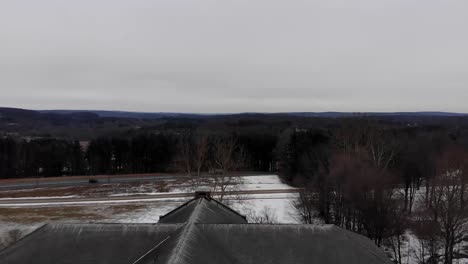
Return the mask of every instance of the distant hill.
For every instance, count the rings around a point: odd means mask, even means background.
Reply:
[[[464,116],[468,116],[468,113],[463,113],[441,112],[432,112],[426,111],[428,112],[351,112],[292,112],[287,112],[283,114],[296,116],[309,117],[319,117],[336,118],[345,117],[360,116],[395,117],[399,116],[430,117],[449,117]]]
[[[51,111],[41,111],[31,110],[12,108],[6,108],[0,107],[0,118],[6,119],[10,119],[12,121],[16,121],[26,119],[34,119],[34,121],[46,120],[55,121],[63,121],[65,122],[71,120],[89,120],[101,118],[98,114],[96,114],[91,111],[72,111],[68,113],[62,113]]]
[[[224,129],[249,128],[258,130],[265,129],[282,129],[295,127],[312,128],[337,124],[337,119],[345,117],[369,117],[391,123],[407,126],[418,126],[422,125],[437,126],[448,126],[453,127],[462,125],[468,127],[468,114],[443,112],[410,112],[376,113],[316,112],[255,113],[213,114],[171,113],[160,113],[90,110],[32,110],[0,107],[0,135],[15,135],[21,137],[55,137],[72,138],[84,140],[98,136],[119,133],[124,133],[135,130],[157,133],[164,131],[197,128],[202,127],[209,130]]]
[[[86,113],[92,113],[97,115],[100,117],[134,118],[139,119],[179,118],[202,118],[226,116],[237,116],[260,115],[282,115],[306,117],[336,118],[358,116],[381,116],[383,117],[388,116],[392,117],[403,116],[412,116],[416,117],[421,116],[447,117],[468,116],[468,113],[437,112],[357,112],[289,112],[267,113],[256,112],[248,113],[215,114],[178,113],[164,112],[139,112],[117,111],[93,110],[41,110],[37,112],[44,113],[63,114]]]
[[[101,134],[106,131],[110,131],[124,127],[137,126],[139,123],[130,119],[107,117],[109,118],[102,117],[91,111],[71,111],[66,113],[62,113],[53,111],[40,111],[11,108],[0,108],[0,136],[5,135],[29,136],[34,137],[71,137],[80,139],[92,137],[92,135]]]
[[[146,119],[172,118],[202,118],[212,116],[214,115],[210,114],[206,115],[202,114],[178,113],[168,113],[160,112],[162,113],[140,112],[117,111],[95,110],[40,110],[37,112],[43,113],[62,114],[66,114],[83,113],[83,112],[95,114],[100,117],[108,117],[123,118]]]

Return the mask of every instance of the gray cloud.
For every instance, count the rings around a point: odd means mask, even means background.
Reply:
[[[52,0],[2,0],[0,7],[0,105],[41,109],[59,108],[74,109],[110,109],[148,111],[204,112],[283,111],[405,111],[434,110],[468,112],[468,39],[468,2],[451,0],[368,0],[346,1],[330,0],[292,1],[264,0],[217,1],[183,0],[92,0],[74,1]]]

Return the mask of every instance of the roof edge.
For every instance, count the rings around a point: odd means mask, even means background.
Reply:
[[[45,223],[37,228],[33,231],[16,241],[11,244],[8,246],[0,250],[0,255],[5,252],[7,251],[14,246],[18,245],[19,243],[23,242],[30,237],[34,235],[43,230],[50,225],[49,223]]]
[[[225,208],[241,217],[247,222],[247,218],[246,216],[241,214],[235,210],[221,202],[216,199],[212,198],[210,198],[214,201],[219,205],[220,205]]]
[[[165,218],[166,217],[167,217],[174,213],[180,209],[186,206],[192,202],[201,198],[197,197],[195,197],[193,198],[179,206],[167,213],[161,216],[159,216],[159,221]]]

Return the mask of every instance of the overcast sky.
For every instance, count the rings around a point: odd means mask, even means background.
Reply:
[[[254,112],[311,111],[413,111],[428,110],[468,112],[468,0],[303,0],[28,0],[0,0],[0,106],[19,107],[37,109],[96,109],[164,112]]]

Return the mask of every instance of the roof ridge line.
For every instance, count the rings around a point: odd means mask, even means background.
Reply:
[[[167,236],[164,240],[160,242],[155,246],[143,255],[137,259],[137,260],[132,263],[133,264],[138,264],[138,262],[139,262],[148,255],[164,243],[169,239],[171,238],[171,236]]]
[[[168,264],[175,264],[184,263],[179,260],[183,257],[183,251],[187,246],[187,241],[190,237],[190,235],[193,231],[196,221],[199,218],[201,205],[202,206],[204,206],[204,200],[207,198],[196,198],[199,199],[199,200],[197,205],[192,213],[183,230],[181,236],[168,259]]]

